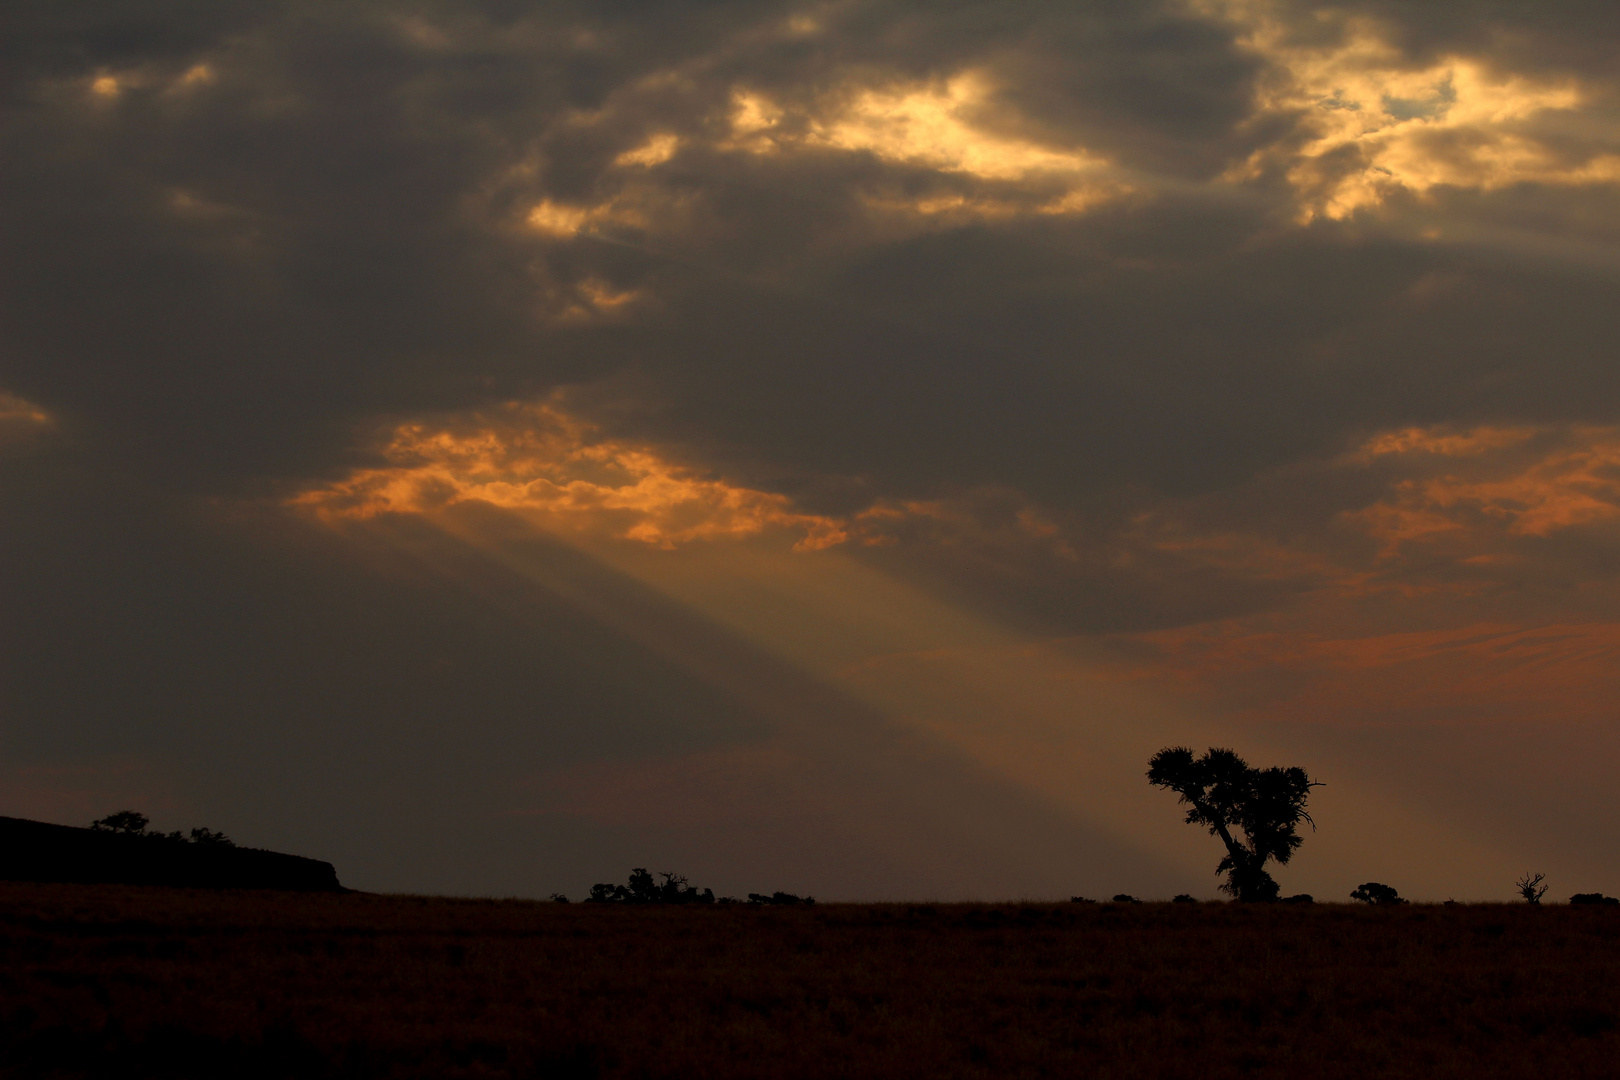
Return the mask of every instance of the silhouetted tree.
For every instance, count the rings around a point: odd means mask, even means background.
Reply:
[[[132,810],[126,810],[111,814],[104,818],[91,822],[90,829],[97,831],[109,831],[133,835],[143,835],[150,819],[145,815]]]
[[[1188,807],[1187,823],[1204,825],[1225,844],[1227,853],[1216,869],[1228,877],[1221,889],[1241,901],[1274,901],[1280,889],[1264,867],[1270,859],[1285,865],[1303,841],[1296,831],[1301,820],[1315,826],[1304,806],[1313,783],[1301,767],[1254,769],[1231,749],[1212,748],[1199,758],[1187,747],[1164,748],[1152,757],[1147,775],[1151,784],[1175,791]],[[1233,829],[1241,830],[1241,840]]]
[[[1350,893],[1352,899],[1372,905],[1398,905],[1408,902],[1400,897],[1397,890],[1390,886],[1375,882],[1367,882],[1359,886]]]
[[[190,830],[190,842],[195,844],[212,845],[226,847],[235,847],[234,843],[226,834],[203,827]]]
[[[1515,882],[1515,886],[1523,899],[1531,904],[1539,904],[1550,887],[1544,884],[1545,875],[1541,873],[1527,873]]]

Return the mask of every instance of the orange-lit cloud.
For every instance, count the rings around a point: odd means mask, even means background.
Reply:
[[[1538,433],[1526,428],[1482,428],[1466,432],[1412,430],[1382,437],[1363,448],[1363,459],[1403,458],[1425,464],[1424,475],[1400,480],[1386,499],[1347,516],[1381,541],[1385,558],[1395,558],[1405,545],[1443,539],[1462,549],[1473,549],[1462,557],[1480,561],[1494,556],[1498,538],[1547,537],[1564,530],[1620,520],[1620,428],[1577,428],[1567,432],[1557,444],[1527,455],[1522,447]],[[1439,458],[1440,470],[1429,463]]]
[[[398,426],[383,450],[389,466],[358,471],[342,481],[298,495],[292,503],[327,519],[366,518],[389,513],[424,513],[473,500],[536,515],[553,529],[637,541],[666,549],[689,542],[747,538],[774,531],[799,534],[797,549],[815,550],[847,540],[846,524],[839,519],[796,511],[786,496],[738,486],[667,458],[651,446],[608,438],[552,403],[516,404],[437,427],[420,422]]]

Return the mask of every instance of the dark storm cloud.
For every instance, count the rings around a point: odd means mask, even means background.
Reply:
[[[779,310],[748,281],[826,235],[858,227],[847,188],[888,169],[867,159],[773,168],[731,158],[681,160],[658,185],[701,209],[695,232],[635,250],[556,250],[497,227],[540,196],[588,202],[613,186],[611,161],[656,125],[684,133],[712,128],[736,84],[813,98],[847,92],[852,76],[872,81],[946,76],[969,62],[1009,68],[1008,102],[1049,141],[1081,135],[1124,155],[1148,132],[1197,157],[1241,117],[1247,68],[1215,28],[1130,5],[1067,17],[1048,7],[834,10],[826,30],[807,42],[776,31],[783,13],[756,5],[676,12],[655,6],[526,9],[351,6],[179,6],[162,10],[136,6],[21,8],[13,51],[7,188],[8,388],[85,423],[123,458],[150,457],[158,474],[214,471],[214,484],[257,474],[311,472],[338,454],[345,423],[369,416],[538,392],[555,383],[596,379],[633,360],[709,394],[771,339],[793,339],[799,317],[823,322],[839,297],[812,297],[803,317]],[[632,338],[551,334],[535,317],[547,284],[588,275],[667,288],[666,320],[649,319]],[[1095,57],[1069,73],[1097,83],[1090,119],[1061,115],[1065,93],[1044,76],[1071,46]],[[736,327],[711,373],[687,355],[688,320]],[[864,368],[880,358],[857,342],[825,344]],[[1046,88],[1048,105],[1020,108],[1018,78]],[[903,373],[864,392],[892,405],[908,381]],[[930,368],[969,368],[986,358],[976,352],[926,362]],[[721,278],[680,289],[692,258]],[[756,409],[793,394],[792,383],[760,387]],[[927,337],[883,352],[934,352]],[[800,270],[860,275],[856,262]],[[1201,76],[1190,84],[1173,76],[1182,59]],[[907,259],[887,273],[904,292]]]
[[[1529,384],[1545,413],[1610,407],[1614,388],[1596,369],[1613,320],[1595,300],[1606,284],[1565,268],[1334,226],[1278,232],[1278,216],[1294,212],[1275,175],[1257,186],[1199,184],[1289,134],[1290,114],[1254,114],[1255,90],[1277,58],[1242,42],[1251,22],[1173,5],[868,5],[809,10],[799,33],[782,7],[418,5],[22,8],[14,41],[8,143],[6,388],[73,419],[123,459],[149,459],[155,476],[213,473],[212,484],[317,473],[340,465],[359,420],[533,394],[635,368],[668,403],[673,428],[794,469],[875,474],[887,485],[1006,482],[1048,498],[1127,481],[1184,491],[1227,482],[1370,427],[1496,412],[1522,404]],[[870,198],[1032,198],[1032,183],[822,146],[755,155],[724,147],[731,97],[741,87],[814,119],[870,87],[925,85],[971,69],[989,72],[995,87],[974,109],[982,133],[1103,155],[1131,191],[1087,213],[874,227]],[[1369,7],[1412,66],[1453,49],[1501,50],[1503,41],[1576,38],[1573,19],[1480,9],[1472,20],[1385,5]],[[572,296],[589,279],[654,300],[612,326],[561,328],[544,320],[547,298]],[[526,209],[542,198],[586,206],[626,199],[631,211],[567,241],[522,230]],[[1259,6],[1309,46],[1329,48],[1349,23]],[[685,143],[656,170],[615,167],[614,159],[660,129]],[[1462,282],[1416,317],[1400,298],[1435,273]],[[1484,211],[1510,225],[1540,211],[1520,185]],[[1519,344],[1532,339],[1557,358],[1552,375]]]

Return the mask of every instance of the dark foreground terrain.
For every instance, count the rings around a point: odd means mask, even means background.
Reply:
[[[14,883],[0,885],[0,1074],[9,1076],[230,1077],[1369,1077],[1612,1077],[1620,1073],[1620,909],[1510,906],[1405,907],[1180,905],[911,905],[670,908]]]
[[[188,843],[174,835],[101,831],[0,816],[0,881],[18,881],[133,884],[207,888],[269,889],[344,892],[330,863],[293,855],[236,846],[231,842]]]

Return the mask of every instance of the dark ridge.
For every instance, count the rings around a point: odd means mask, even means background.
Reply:
[[[311,891],[344,891],[330,863],[288,854],[221,844],[189,843],[166,836],[79,828],[0,816],[0,880]]]

